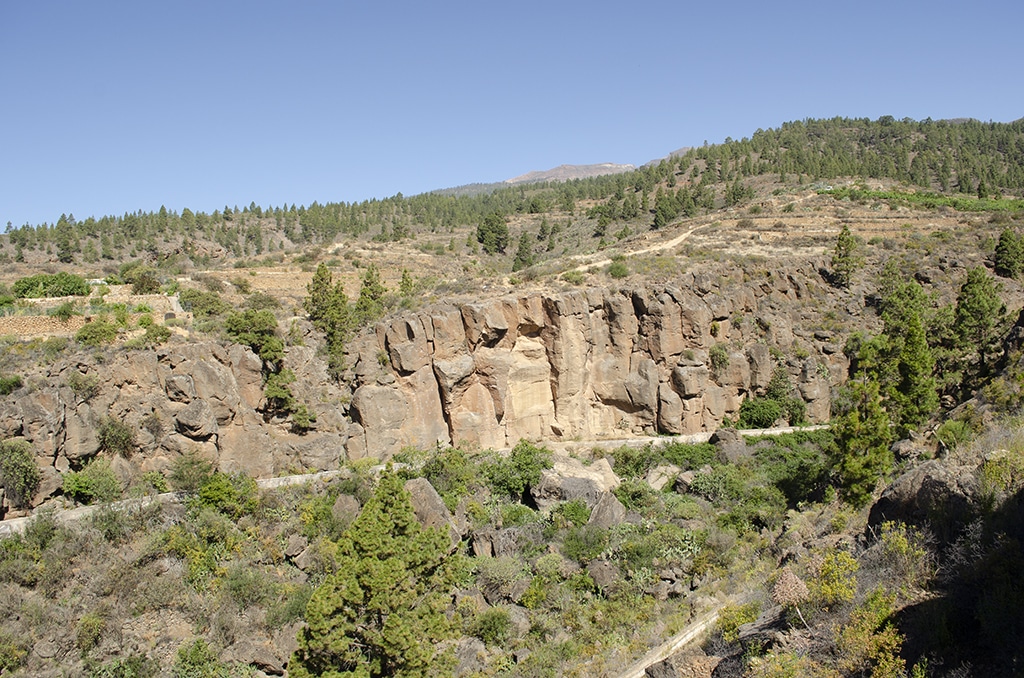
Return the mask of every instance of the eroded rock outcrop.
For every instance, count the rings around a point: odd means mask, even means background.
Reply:
[[[678,285],[651,289],[617,290],[590,289],[437,307],[396,317],[359,338],[352,348],[354,371],[352,416],[359,426],[347,443],[351,456],[391,454],[408,445],[423,446],[437,443],[499,448],[512,446],[520,439],[598,439],[657,433],[682,434],[716,430],[726,417],[735,419],[743,400],[764,391],[778,365],[771,348],[787,351],[800,344],[804,357],[783,365],[806,404],[811,421],[826,421],[830,405],[830,374],[844,358],[810,341],[798,342],[783,304],[812,296],[815,283],[795,275],[774,275],[748,285],[730,284],[728,295],[714,278],[685,274]],[[709,354],[715,345],[720,347],[715,361]]]
[[[265,477],[288,472],[336,469],[345,459],[387,458],[409,445],[423,449],[448,444],[485,448],[509,448],[519,440],[594,440],[658,434],[687,434],[717,430],[726,418],[735,420],[744,399],[763,393],[776,369],[785,369],[812,422],[828,419],[831,380],[846,372],[845,357],[831,344],[795,327],[806,320],[796,303],[826,292],[815,287],[816,267],[806,271],[747,280],[740,274],[682,274],[669,286],[628,289],[584,289],[438,305],[394,316],[356,337],[350,345],[345,383],[332,382],[314,346],[289,346],[284,364],[297,375],[291,389],[316,417],[315,429],[301,435],[291,430],[284,416],[266,408],[261,360],[246,347],[215,342],[191,343],[179,340],[153,351],[121,352],[101,360],[83,353],[48,366],[43,379],[0,401],[0,436],[30,441],[45,476],[37,503],[60,487],[60,475],[79,468],[102,451],[97,428],[108,417],[133,428],[139,447],[128,468],[139,472],[168,470],[177,458],[191,451],[211,460],[221,470]],[[583,493],[592,506],[605,488],[596,486]]]

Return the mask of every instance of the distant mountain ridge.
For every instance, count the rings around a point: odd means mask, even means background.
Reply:
[[[502,183],[513,185],[527,183],[535,183],[549,181],[566,181],[574,179],[581,179],[627,172],[637,169],[633,164],[600,163],[585,165],[572,165],[566,164],[544,171],[534,171],[506,180]]]

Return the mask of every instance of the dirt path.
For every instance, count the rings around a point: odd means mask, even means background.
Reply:
[[[719,611],[726,603],[722,602],[689,625],[682,631],[649,652],[625,671],[619,674],[618,678],[643,678],[647,668],[675,654],[691,643],[703,637],[716,623],[719,615]]]
[[[678,245],[685,241],[692,233],[706,225],[702,224],[690,229],[668,241],[655,244],[643,249],[628,252],[629,256],[647,254],[653,252],[669,249]],[[571,270],[583,272],[593,268],[602,267],[612,263],[612,259],[603,259],[598,261],[580,265]]]

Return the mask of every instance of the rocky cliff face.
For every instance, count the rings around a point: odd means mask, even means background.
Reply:
[[[590,289],[545,295],[532,295],[437,307],[396,317],[361,339],[354,348],[352,424],[346,446],[350,456],[388,455],[406,446],[432,446],[438,443],[500,448],[514,445],[518,439],[595,439],[659,433],[678,434],[715,430],[726,418],[736,418],[743,400],[764,390],[777,366],[773,354],[805,356],[782,363],[807,405],[808,418],[816,422],[829,418],[831,382],[842,380],[846,362],[827,333],[794,332],[792,309],[826,294],[813,267],[805,271],[768,275],[756,282],[692,274],[680,275],[674,284],[653,288],[613,290]]]
[[[49,366],[47,373],[0,402],[0,436],[27,440],[34,449],[43,478],[32,505],[40,505],[61,487],[63,474],[80,467],[101,452],[100,425],[107,418],[122,422],[134,432],[138,450],[127,457],[109,456],[114,470],[125,485],[145,471],[167,471],[176,458],[190,450],[212,461],[224,472],[243,471],[258,477],[269,477],[288,471],[336,468],[344,453],[344,437],[333,431],[302,436],[291,434],[278,422],[263,416],[262,363],[248,348],[211,342],[173,344],[156,351],[123,352],[111,358],[84,354]],[[314,349],[295,347],[288,358],[309,379]],[[341,417],[325,411],[325,428],[340,429]]]
[[[814,423],[829,418],[830,384],[841,382],[847,366],[836,342],[826,333],[800,330],[809,318],[799,311],[829,295],[812,265],[805,270],[766,274],[754,281],[739,272],[730,275],[682,274],[667,286],[627,289],[585,289],[438,306],[393,317],[352,342],[347,386],[329,383],[324,365],[311,346],[290,346],[285,363],[299,377],[292,389],[317,415],[317,430],[300,436],[264,410],[260,361],[248,348],[214,342],[169,344],[155,351],[122,352],[101,357],[84,353],[46,367],[45,373],[0,403],[0,435],[31,442],[45,477],[34,502],[39,505],[60,488],[61,476],[102,451],[97,431],[105,417],[121,421],[136,431],[138,453],[111,461],[124,482],[145,471],[166,471],[178,456],[193,449],[222,469],[266,477],[283,473],[337,468],[345,458],[386,458],[407,446],[432,447],[437,443],[499,448],[513,446],[520,438],[581,440],[708,431],[737,416],[742,400],[764,391],[776,367],[787,370]]]

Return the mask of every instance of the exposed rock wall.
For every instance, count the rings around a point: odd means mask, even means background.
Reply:
[[[111,457],[112,466],[125,485],[145,471],[166,471],[181,454],[193,450],[226,472],[243,471],[258,477],[270,477],[288,472],[336,469],[344,455],[344,418],[336,411],[324,412],[325,430],[302,436],[290,433],[284,422],[263,417],[262,361],[246,347],[209,342],[172,344],[155,351],[128,351],[100,361],[89,355],[52,364],[45,379],[34,380],[11,396],[0,400],[0,433],[5,439],[20,438],[31,443],[44,478],[32,504],[39,505],[62,486],[62,474],[77,469],[101,451],[98,429],[106,417],[123,422],[135,432],[138,450],[128,458]],[[311,348],[293,347],[288,354],[298,373],[311,382],[309,365],[318,363]]]
[[[757,281],[734,275],[681,274],[668,286],[628,289],[583,289],[436,306],[395,316],[359,336],[351,345],[346,384],[329,382],[325,365],[312,346],[289,346],[285,363],[298,376],[292,391],[317,415],[316,429],[301,436],[291,431],[286,420],[265,411],[260,359],[243,346],[175,341],[154,351],[72,355],[47,367],[16,393],[0,401],[0,436],[30,441],[44,475],[35,505],[60,490],[61,476],[101,452],[98,427],[108,417],[127,423],[137,434],[138,453],[111,461],[125,482],[147,470],[166,471],[182,453],[197,451],[226,472],[243,471],[258,477],[337,468],[344,459],[386,458],[407,446],[432,447],[437,443],[499,448],[512,446],[519,440],[595,440],[661,433],[684,434],[716,430],[726,418],[736,419],[743,400],[763,392],[777,367],[786,370],[813,423],[829,416],[830,384],[842,382],[847,367],[837,339],[812,328],[827,291],[810,265],[805,271],[766,272]],[[95,382],[93,392],[70,388],[75,379]]]
[[[773,348],[785,355],[804,355],[782,364],[806,403],[810,421],[826,421],[830,406],[830,381],[844,372],[844,359],[826,333],[794,332],[793,310],[825,293],[813,268],[802,272],[768,275],[757,282],[715,279],[708,275],[683,274],[674,284],[655,288],[612,290],[591,289],[440,306],[394,318],[362,337],[354,347],[352,426],[347,446],[350,456],[391,454],[405,446],[434,446],[437,442],[507,448],[520,439],[597,439],[634,434],[693,433],[717,429],[727,417],[736,419],[743,399],[764,391],[776,366]],[[715,344],[723,348],[728,361],[711,361]]]

